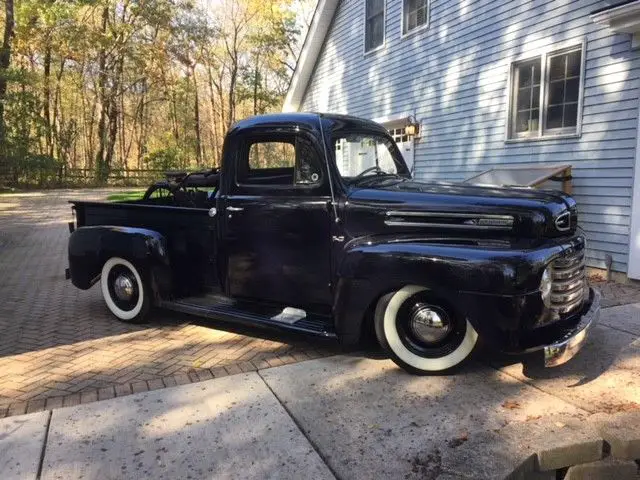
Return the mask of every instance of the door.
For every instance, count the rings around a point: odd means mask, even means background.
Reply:
[[[628,277],[632,279],[640,280],[640,115],[638,118],[638,131],[637,129],[635,164],[633,186],[631,204],[631,210],[630,229],[628,267],[627,273]]]
[[[227,291],[231,296],[276,303],[306,309],[311,305],[331,305],[330,281],[331,267],[330,255],[331,199],[326,168],[313,137],[301,133],[276,131],[263,131],[242,139],[237,146],[235,168],[229,183],[229,193],[224,201],[225,229],[225,240],[227,255]]]
[[[409,170],[413,175],[414,169],[414,137],[406,134],[406,126],[398,126],[396,127],[387,127],[390,134],[393,138],[402,154]]]

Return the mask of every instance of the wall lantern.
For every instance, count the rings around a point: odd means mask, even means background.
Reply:
[[[407,123],[405,127],[405,132],[407,136],[414,137],[418,137],[419,135],[419,128],[420,126],[418,121],[412,116],[411,116],[407,118]]]

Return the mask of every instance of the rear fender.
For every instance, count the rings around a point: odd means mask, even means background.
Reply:
[[[120,257],[128,260],[141,269],[143,274],[150,280],[155,293],[162,297],[168,295],[171,290],[171,279],[170,266],[166,240],[160,233],[149,229],[114,226],[90,226],[79,228],[71,234],[68,248],[70,276],[74,286],[81,289],[88,289],[99,280],[101,271],[104,264],[110,257]]]

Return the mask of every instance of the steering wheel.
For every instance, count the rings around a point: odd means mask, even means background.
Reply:
[[[359,179],[360,178],[366,174],[370,172],[375,171],[383,173],[385,173],[386,172],[377,165],[375,165],[364,170],[354,177],[353,180]]]

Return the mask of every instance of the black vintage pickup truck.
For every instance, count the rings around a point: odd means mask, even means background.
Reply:
[[[141,322],[154,306],[212,318],[339,338],[345,344],[357,343],[366,331],[373,333],[397,365],[418,374],[449,371],[468,358],[481,339],[494,348],[509,353],[536,352],[547,367],[564,363],[580,349],[600,311],[600,294],[587,286],[584,263],[585,237],[577,225],[576,201],[561,192],[414,181],[395,143],[383,127],[372,122],[348,116],[316,114],[278,114],[252,118],[236,123],[225,139],[222,168],[184,178],[180,188],[166,187],[165,195],[149,195],[139,201],[115,203],[72,202],[77,224],[71,223],[68,275],[76,287],[86,290],[99,280],[107,307],[120,321]]]

